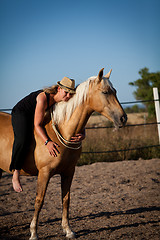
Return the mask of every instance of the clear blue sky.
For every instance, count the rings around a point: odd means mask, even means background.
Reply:
[[[128,82],[137,80],[139,76],[138,72],[141,68],[148,67],[151,72],[160,71],[160,0],[105,0],[72,0],[0,0],[0,108],[11,108],[23,97],[32,91],[54,84],[65,76],[74,78],[78,84],[86,80],[90,76],[97,75],[100,69],[104,66],[106,74],[112,67],[113,71],[110,79],[118,93],[118,97],[121,102],[134,100],[133,92],[134,88],[129,86]]]

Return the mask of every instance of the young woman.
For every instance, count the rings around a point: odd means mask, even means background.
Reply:
[[[55,157],[59,154],[58,145],[57,143],[51,141],[47,136],[44,128],[43,127],[43,122],[46,109],[47,110],[54,104],[61,101],[68,101],[72,96],[75,92],[75,80],[64,77],[61,81],[49,88],[43,90],[39,90],[30,94],[17,103],[14,107],[12,111],[12,122],[14,133],[14,141],[12,155],[12,159],[10,167],[10,171],[13,171],[13,176],[12,181],[14,190],[17,192],[23,191],[20,181],[20,176],[19,178],[21,168],[23,164],[23,160],[27,152],[30,140],[33,133],[33,128],[34,128],[43,141],[49,152],[49,154]],[[85,134],[78,134],[70,140],[76,142],[81,141],[85,138]]]

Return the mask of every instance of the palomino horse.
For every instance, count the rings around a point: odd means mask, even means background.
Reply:
[[[33,218],[31,222],[30,229],[31,235],[30,240],[38,239],[37,233],[38,217],[43,204],[44,198],[49,181],[52,176],[59,173],[61,177],[62,201],[63,208],[62,217],[62,226],[67,238],[74,238],[75,234],[71,229],[69,223],[69,213],[70,189],[76,165],[81,153],[81,144],[79,143],[74,144],[70,142],[70,138],[83,130],[89,118],[94,111],[98,112],[112,121],[113,121],[116,127],[123,127],[127,121],[127,117],[116,96],[116,92],[109,80],[111,70],[107,75],[103,76],[103,69],[101,69],[97,77],[92,77],[78,86],[76,90],[76,94],[67,102],[61,102],[54,106],[53,114],[47,113],[44,123],[44,126],[48,135],[51,139],[59,144],[60,154],[56,157],[50,156],[46,147],[38,135],[34,133],[33,139],[24,163],[23,169],[21,171],[21,175],[38,175],[37,188],[37,193],[35,203],[35,210]],[[13,139],[13,132],[11,122],[11,118],[10,114],[0,113],[0,146],[1,150],[0,165],[0,169],[9,172],[9,167],[11,158]]]

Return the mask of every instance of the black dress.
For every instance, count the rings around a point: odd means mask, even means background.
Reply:
[[[37,96],[44,90],[39,90],[29,94],[29,95],[25,97],[16,104],[12,110],[12,122],[14,134],[14,140],[12,154],[12,158],[10,166],[10,171],[11,171],[15,169],[19,170],[21,169],[27,152],[30,145],[31,139],[33,133],[34,121],[34,116],[36,105],[36,100]],[[49,106],[49,94],[45,92],[47,99],[47,109]]]

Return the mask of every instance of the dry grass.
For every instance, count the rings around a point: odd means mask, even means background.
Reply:
[[[142,148],[151,145],[158,145],[158,134],[156,125],[144,125],[146,126],[141,126],[127,127],[117,130],[113,128],[93,129],[86,129],[86,139],[83,143],[83,152],[91,152],[89,153],[83,153],[80,160],[78,164],[80,165],[84,164],[88,164],[99,161],[117,161],[133,159],[140,159],[138,158],[149,159],[155,157],[160,157],[160,152],[159,147],[155,148]],[[143,123],[146,119],[147,115],[142,113],[138,114],[128,114],[128,120],[129,118],[128,124]],[[87,126],[106,126],[110,123],[101,116],[93,116],[88,123]],[[104,153],[107,151],[113,151],[115,150],[118,152],[110,152]],[[125,148],[126,151],[117,151]],[[136,149],[134,150],[128,150],[126,149]]]

